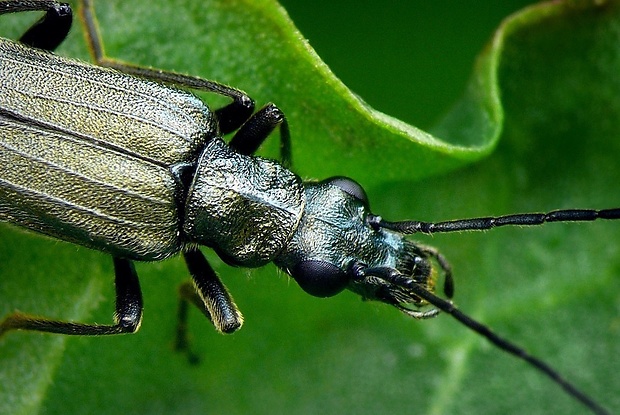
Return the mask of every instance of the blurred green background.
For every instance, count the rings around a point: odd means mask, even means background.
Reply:
[[[462,94],[476,58],[502,20],[533,1],[407,1],[394,1],[376,2],[367,0],[334,2],[312,2],[293,0],[281,2],[293,21],[322,59],[345,84],[374,108],[426,130],[443,115]]]

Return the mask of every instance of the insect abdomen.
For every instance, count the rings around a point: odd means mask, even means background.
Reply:
[[[2,168],[0,179],[0,218],[51,236],[122,256],[138,259],[156,259],[173,254],[179,250],[178,229],[179,224],[174,192],[175,181],[166,169],[120,153],[97,147],[84,141],[15,122],[0,116],[0,164]]]
[[[172,164],[192,162],[198,157],[205,143],[217,133],[216,121],[209,109],[191,94],[107,69],[63,58],[0,38],[0,218],[41,233],[123,257],[141,260],[161,259],[177,253],[182,244],[177,199],[181,193],[170,171]]]

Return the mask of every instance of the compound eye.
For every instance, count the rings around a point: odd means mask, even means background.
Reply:
[[[334,177],[326,181],[338,187],[346,193],[359,200],[367,207],[369,203],[366,193],[360,184],[349,178],[345,177]]]
[[[349,279],[346,274],[339,268],[334,265],[327,262],[316,260],[306,260],[298,263],[291,269],[291,274],[303,290],[309,294],[318,297],[329,297],[337,294],[343,290],[348,285]]]

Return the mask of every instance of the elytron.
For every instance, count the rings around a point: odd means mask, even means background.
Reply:
[[[220,332],[229,333],[240,329],[244,319],[227,290],[197,246],[211,247],[227,264],[255,268],[272,261],[311,295],[327,298],[347,289],[366,299],[387,303],[412,318],[425,319],[446,312],[502,349],[531,364],[595,413],[608,413],[602,406],[556,373],[549,365],[519,348],[460,311],[450,300],[455,288],[449,262],[434,248],[417,244],[405,237],[410,234],[481,230],[510,225],[528,226],[546,223],[620,218],[620,209],[590,210],[563,210],[431,223],[414,221],[389,222],[371,212],[365,190],[351,178],[335,177],[318,182],[305,182],[289,169],[291,145],[286,117],[274,103],[254,111],[254,101],[240,90],[200,78],[128,65],[105,58],[90,0],[81,0],[80,13],[96,66],[52,54],[71,28],[72,12],[69,5],[49,0],[16,0],[0,2],[0,14],[40,10],[46,14],[17,41],[0,38],[0,220],[49,236],[104,252],[112,256],[115,273],[116,307],[114,323],[107,325],[61,321],[17,312],[7,315],[0,323],[0,337],[10,330],[29,330],[72,335],[106,335],[135,332],[141,324],[143,303],[134,261],[159,261],[181,253],[194,283],[182,287],[183,305],[195,304]],[[279,127],[283,160],[277,162],[252,155],[265,139]],[[213,111],[192,94],[179,88],[213,92],[232,99],[232,103]],[[445,300],[434,293],[437,274],[443,275]],[[178,345],[186,348],[185,334],[180,330]],[[233,133],[228,144],[221,137]]]

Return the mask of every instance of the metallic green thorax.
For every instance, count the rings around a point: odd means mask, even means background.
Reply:
[[[207,145],[198,163],[194,180],[190,188],[186,208],[184,230],[191,240],[215,248],[222,258],[236,265],[259,266],[271,261],[288,243],[302,216],[305,200],[301,180],[297,176],[274,161],[241,155],[235,152],[217,137]]]

